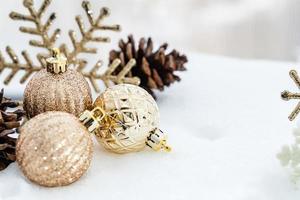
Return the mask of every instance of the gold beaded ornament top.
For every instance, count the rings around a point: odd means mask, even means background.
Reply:
[[[159,115],[156,103],[151,96],[143,89],[137,86],[125,84],[120,84],[109,88],[97,98],[94,104],[94,109],[90,111],[86,110],[78,119],[88,128],[88,131],[94,134],[99,142],[104,146],[104,148],[115,153],[125,153],[138,151],[142,150],[146,145],[156,151],[163,149],[168,152],[171,151],[171,147],[167,145],[167,136],[158,127]]]
[[[293,93],[286,90],[284,90],[281,94],[282,99],[286,101],[292,100],[293,99],[300,99],[300,93]],[[296,70],[291,70],[289,73],[289,74],[291,78],[294,82],[298,88],[299,90],[300,88],[300,79]],[[289,120],[292,121],[296,118],[300,111],[300,102],[299,102],[289,116]]]

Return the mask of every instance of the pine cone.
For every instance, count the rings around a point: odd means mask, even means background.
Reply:
[[[136,61],[136,66],[132,68],[131,73],[129,73],[129,76],[138,76],[141,80],[140,86],[147,90],[155,99],[155,96],[153,90],[157,89],[161,91],[164,89],[164,86],[169,86],[176,81],[180,81],[180,77],[174,74],[175,71],[183,71],[187,69],[183,65],[188,61],[186,56],[181,54],[175,50],[171,51],[167,55],[166,52],[168,45],[167,43],[162,44],[157,51],[153,53],[153,43],[151,38],[148,37],[147,44],[145,38],[141,38],[138,45],[138,49],[136,49],[134,39],[132,35],[128,35],[128,42],[125,42],[121,39],[119,42],[120,51],[113,50],[110,52],[110,56],[109,60],[110,64],[114,59],[119,58],[121,61],[121,68],[125,66],[128,61],[133,57]],[[116,73],[120,72],[117,69]]]
[[[19,106],[19,103],[10,99],[3,97],[4,92],[3,88],[0,93],[0,171],[4,169],[11,163],[15,161],[15,152],[16,138],[10,136],[15,133],[16,133],[16,129],[20,126],[22,118],[25,114],[25,113],[22,109],[18,109],[14,111],[7,111],[8,108],[15,108]]]

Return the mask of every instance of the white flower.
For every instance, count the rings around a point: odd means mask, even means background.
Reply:
[[[282,165],[283,166],[289,168],[291,171],[291,181],[295,183],[296,185],[300,180],[300,127],[298,127],[292,131],[295,138],[295,143],[289,146],[287,145],[283,146],[281,152],[280,151],[277,155],[277,157],[280,161]]]

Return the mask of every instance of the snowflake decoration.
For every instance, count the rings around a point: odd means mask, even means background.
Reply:
[[[135,59],[130,60],[121,70],[117,70],[121,63],[119,59],[114,60],[104,73],[98,73],[103,62],[99,61],[89,71],[85,70],[87,66],[87,62],[84,58],[79,58],[79,54],[97,54],[97,49],[88,46],[88,43],[93,42],[100,43],[105,42],[109,42],[111,38],[95,35],[100,31],[120,31],[120,25],[107,25],[103,24],[103,20],[109,16],[109,9],[105,7],[101,8],[99,13],[96,17],[91,8],[91,4],[87,1],[82,1],[82,7],[88,19],[89,24],[85,27],[81,16],[79,15],[75,17],[81,36],[80,38],[77,38],[74,30],[69,30],[69,36],[72,43],[72,48],[70,51],[65,43],[58,45],[61,52],[63,52],[67,59],[69,64],[73,66],[78,71],[90,82],[96,92],[100,92],[100,88],[98,86],[98,80],[102,81],[107,87],[112,83],[116,84],[123,83],[127,83],[139,85],[140,81],[138,77],[127,77],[127,75],[135,64]],[[31,75],[45,67],[45,58],[49,56],[53,47],[57,46],[56,42],[61,32],[61,30],[57,28],[51,34],[49,30],[51,26],[56,18],[56,14],[53,13],[48,16],[46,20],[43,17],[52,0],[44,0],[39,8],[36,8],[33,0],[23,0],[23,6],[29,11],[25,14],[16,12],[10,12],[10,18],[14,20],[19,20],[31,23],[34,26],[22,26],[18,29],[24,33],[34,35],[38,37],[38,39],[29,40],[29,45],[38,48],[45,49],[47,53],[41,53],[36,56],[39,62],[37,65],[31,59],[27,51],[22,51],[23,63],[12,48],[8,46],[6,47],[6,51],[11,61],[6,61],[0,51],[0,73],[7,69],[11,71],[4,80],[4,84],[9,84],[11,81],[19,71],[23,71],[24,73],[20,80],[20,83],[24,83]],[[116,69],[119,73],[116,74]]]
[[[286,90],[281,93],[281,95],[282,99],[287,101],[293,99],[300,99],[300,93],[293,93]],[[290,76],[300,90],[300,79],[296,70],[291,70],[289,73]],[[295,108],[288,117],[290,121],[294,120],[299,113],[300,111],[300,101]]]

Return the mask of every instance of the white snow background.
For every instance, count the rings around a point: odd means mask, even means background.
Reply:
[[[148,149],[142,152],[123,155],[118,155],[106,152],[95,142],[94,158],[90,169],[79,181],[67,187],[55,188],[44,188],[31,183],[22,174],[15,163],[10,165],[6,170],[0,172],[0,200],[42,200],[62,199],[66,200],[93,199],[118,200],[122,199],[141,200],[155,199],[174,200],[283,200],[299,200],[300,193],[290,181],[288,175],[276,158],[276,154],[280,151],[282,145],[293,143],[292,129],[296,124],[288,121],[287,117],[296,104],[296,101],[285,102],[280,99],[280,92],[286,89],[297,92],[297,88],[289,77],[288,73],[289,69],[298,67],[297,63],[237,59],[201,54],[188,51],[194,41],[190,36],[199,37],[191,31],[179,32],[180,26],[172,30],[163,30],[159,28],[150,29],[158,22],[162,26],[172,17],[162,20],[150,21],[151,27],[140,25],[145,24],[142,20],[135,25],[138,37],[151,35],[149,29],[153,30],[155,44],[169,40],[171,47],[187,53],[189,60],[187,65],[188,71],[180,74],[182,81],[173,85],[164,92],[158,94],[158,101],[161,117],[161,127],[169,136],[169,142],[173,149],[172,153],[154,152]],[[18,32],[18,27],[24,23],[9,21],[9,27],[6,18],[12,7],[19,12],[24,11],[19,1],[9,1],[0,10],[1,37],[0,45],[2,52],[8,43],[16,50],[19,56],[21,50],[28,49],[31,55],[38,50],[28,46],[28,39],[33,37]],[[117,39],[126,36],[134,26],[132,20],[137,16],[131,15],[130,21],[119,13],[124,9],[136,14],[129,4],[112,8],[112,18],[107,22],[124,24],[122,33],[106,34],[113,36],[111,45],[104,44],[100,45],[102,58],[106,60],[108,49],[116,47]],[[83,14],[80,7],[80,0],[75,6],[77,10],[71,12],[69,7],[61,2],[55,1],[56,5],[49,6],[51,9],[60,8],[58,18],[60,25],[65,25],[68,29],[64,29],[62,39],[67,40],[67,30],[72,27],[76,30],[73,12]],[[9,86],[5,87],[7,96],[21,97],[25,86],[19,86],[17,76]],[[92,66],[99,57],[95,56],[88,59]],[[216,41],[215,45],[231,46],[229,44]],[[159,17],[169,16],[161,10]],[[189,40],[187,46],[183,45],[187,35]],[[5,76],[6,72],[0,76],[1,81]],[[152,19],[149,14],[147,20]],[[175,25],[176,21],[169,21]],[[219,29],[211,28],[217,32]]]
[[[289,68],[296,65],[293,63],[243,60],[188,53],[190,60],[187,73],[182,73],[182,83],[174,85],[159,95],[158,103],[161,116],[161,127],[169,136],[169,142],[173,149],[172,153],[158,152],[153,152],[149,149],[138,153],[132,153],[124,155],[118,155],[106,152],[96,142],[93,162],[90,169],[79,181],[67,187],[55,188],[43,188],[29,182],[21,173],[16,164],[10,165],[8,169],[0,172],[0,199],[6,200],[21,199],[35,200],[42,199],[101,199],[110,200],[117,199],[146,200],[151,199],[180,200],[190,199],[217,200],[280,200],[284,199],[293,200],[299,199],[300,193],[290,181],[288,175],[281,166],[275,155],[279,152],[283,144],[289,144],[293,142],[291,131],[294,125],[288,121],[287,116],[297,102],[285,103],[280,98],[280,92],[284,89],[298,90],[289,78],[288,73]]]

